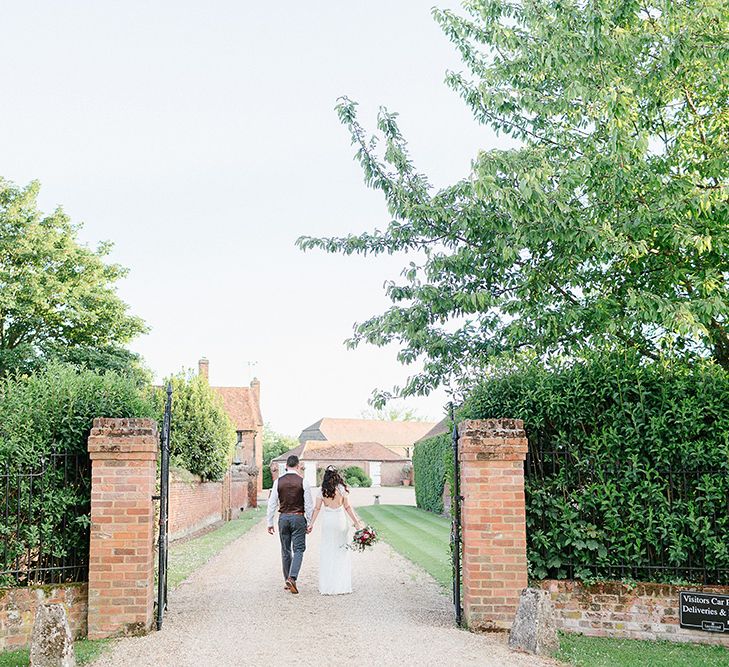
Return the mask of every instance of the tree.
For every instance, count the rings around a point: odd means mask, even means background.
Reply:
[[[76,359],[77,363],[103,369],[118,369],[121,360],[139,370],[139,357],[123,349],[123,345],[146,329],[142,320],[129,314],[128,307],[116,294],[114,284],[127,273],[122,266],[104,262],[111,249],[110,243],[102,243],[95,251],[77,242],[77,228],[59,208],[52,215],[43,215],[37,208],[38,182],[21,189],[0,178],[0,373],[12,370],[31,370],[51,359]]]
[[[399,405],[390,403],[388,406],[380,408],[369,408],[361,412],[362,418],[367,419],[390,421],[427,421],[418,414],[417,410]]]
[[[392,218],[386,229],[340,238],[299,238],[298,246],[348,254],[416,253],[399,283],[390,282],[385,289],[393,304],[386,312],[357,325],[349,345],[400,343],[399,359],[407,364],[420,360],[422,368],[394,393],[404,396],[426,394],[441,383],[467,382],[496,356],[529,349],[542,356],[577,355],[586,348],[629,348],[650,359],[662,355],[709,356],[729,369],[728,297],[729,255],[729,113],[729,9],[725,0],[476,0],[466,3],[468,17],[434,9],[435,18],[459,51],[470,74],[449,72],[446,83],[461,95],[479,122],[518,141],[517,148],[480,151],[467,178],[436,192],[412,164],[394,113],[381,109],[377,125],[385,143],[380,157],[377,138],[368,139],[356,116],[356,104],[343,97],[336,110],[350,132],[368,185],[383,192]]]
[[[236,443],[236,433],[233,425],[225,410],[221,399],[209,385],[207,379],[193,372],[166,379],[165,386],[171,381],[173,390],[171,413],[170,454],[173,464],[180,466],[206,480],[221,480],[231,464]],[[163,388],[156,388],[153,394],[158,425],[163,423],[166,392]]]
[[[263,488],[271,488],[272,484],[272,476],[270,468],[270,464],[273,459],[294,448],[299,444],[297,439],[274,431],[269,424],[264,425],[263,440],[263,460],[262,464],[263,468]]]

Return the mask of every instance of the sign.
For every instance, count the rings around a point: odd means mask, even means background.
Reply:
[[[729,595],[705,592],[679,591],[679,621],[682,628],[701,630],[709,632],[729,632]]]

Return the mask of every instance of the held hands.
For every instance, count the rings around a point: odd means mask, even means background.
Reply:
[[[268,526],[268,533],[272,535],[275,533],[275,529],[274,526]]]
[[[306,531],[307,534],[309,534],[312,532],[313,528],[313,523],[309,523],[307,526]]]

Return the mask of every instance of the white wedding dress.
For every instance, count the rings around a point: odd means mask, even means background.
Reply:
[[[321,532],[319,578],[319,590],[322,595],[336,595],[352,593],[351,564],[351,551],[347,548],[350,543],[349,522],[345,509],[343,505],[337,508],[330,508],[322,503],[321,514]]]

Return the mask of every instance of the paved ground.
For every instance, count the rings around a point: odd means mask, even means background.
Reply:
[[[532,667],[556,664],[511,652],[495,637],[475,635],[453,628],[451,602],[432,578],[396,554],[385,543],[364,554],[353,554],[354,594],[346,596],[322,598],[317,591],[318,535],[310,539],[300,580],[301,594],[296,597],[283,590],[278,551],[278,537],[268,536],[263,522],[228,547],[170,595],[170,606],[163,630],[144,637],[121,640],[110,652],[93,664],[97,667],[192,667],[258,665],[264,667],[283,663],[324,667],[350,664],[395,665],[478,665],[482,667]]]

